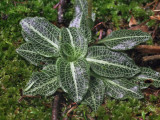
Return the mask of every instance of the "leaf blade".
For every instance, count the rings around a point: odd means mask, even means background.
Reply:
[[[87,39],[89,43],[91,40],[91,30],[89,26],[91,25],[89,24],[90,22],[88,18],[88,4],[87,0],[75,0],[75,12],[73,20],[71,21],[69,27],[73,27],[80,28],[81,31]]]
[[[16,52],[32,64],[38,66],[44,64],[52,64],[56,61],[52,58],[47,58],[43,56],[38,54],[34,49],[34,48],[31,43],[24,43],[26,44],[22,44],[17,50],[16,48]]]
[[[98,107],[102,104],[104,97],[105,91],[105,87],[103,81],[98,79],[94,79],[96,80],[92,80],[92,82],[90,82],[90,87],[86,95],[85,96],[83,101],[82,104],[86,104],[90,106],[92,109],[92,110],[97,111]]]
[[[139,30],[133,31],[135,30],[118,30],[120,31],[115,31],[110,34],[110,35],[103,39],[104,40],[99,41],[99,43],[103,43],[107,46],[106,47],[112,50],[119,51],[131,49],[137,45],[141,43],[145,42],[151,38],[152,37],[148,34]]]
[[[32,96],[36,95],[49,96],[55,93],[58,88],[60,87],[59,82],[56,75],[56,69],[55,65],[49,65],[45,67],[48,67],[48,69],[46,68],[41,71],[42,72],[37,72],[33,73],[31,78],[30,79],[30,80],[26,86],[26,90],[25,88],[24,93],[26,95],[34,95]],[[53,74],[50,74],[51,73]]]
[[[118,79],[120,78],[114,79],[103,78],[103,81],[106,87],[106,94],[116,99],[126,99],[130,97],[133,97],[139,99],[143,98],[143,96],[140,90],[139,86],[128,80],[124,78]]]
[[[87,0],[75,0],[75,5],[74,3],[75,7],[75,15],[73,16],[76,16],[83,12],[85,12],[86,17],[88,14],[88,4]]]
[[[46,57],[53,57],[53,56],[57,57],[58,55],[58,51],[59,47],[58,46],[60,30],[57,27],[50,23],[45,19],[41,17],[28,17],[22,20],[21,20],[20,24],[22,27],[22,33],[24,38],[27,42],[31,42],[37,45],[34,46],[38,49],[36,49],[39,54],[46,55],[46,53],[48,53]],[[39,49],[35,46],[39,45],[38,46],[44,47],[44,49]],[[46,49],[50,49],[50,51],[48,50]]]
[[[88,43],[87,45],[87,40],[83,35],[78,28],[63,28],[61,32],[61,37],[62,35],[61,42],[61,53],[67,52],[67,49],[63,50],[63,46],[66,46],[67,44],[71,47],[67,47],[71,49],[68,49],[68,53],[66,53],[66,55],[68,54],[68,56],[72,56],[76,58],[78,57],[79,58],[84,57],[87,53]]]
[[[160,87],[160,73],[155,71],[150,68],[141,68],[141,73],[130,80],[134,82],[135,83],[136,83],[141,86],[139,87],[142,89],[148,88],[151,84],[152,85],[157,88]]]
[[[115,52],[111,51],[104,46],[92,46],[94,47],[90,47],[88,51],[88,55],[87,55],[86,59],[90,64],[93,71],[97,74],[101,76],[113,78],[121,77],[125,77],[129,78],[132,77],[140,72],[139,68],[135,65],[132,59],[127,56],[127,55],[123,53]]]
[[[89,69],[87,64],[85,60],[84,59],[80,59],[76,61],[72,62],[68,62],[63,59],[64,58],[59,58],[56,64],[57,64],[57,67],[61,84],[62,88],[65,92],[69,93],[70,98],[76,102],[80,102],[83,98],[83,97],[86,93],[88,89],[89,79]]]

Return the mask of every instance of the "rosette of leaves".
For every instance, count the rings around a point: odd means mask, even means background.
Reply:
[[[49,96],[54,94],[58,88],[61,88],[64,92],[68,93],[69,98],[75,102],[90,105],[91,108],[96,111],[98,107],[103,101],[105,95],[118,99],[125,99],[129,97],[133,97],[138,99],[143,98],[143,96],[140,90],[140,86],[135,81],[138,79],[142,84],[142,74],[148,74],[145,72],[141,72],[141,68],[135,65],[134,61],[126,55],[123,51],[130,49],[141,43],[146,41],[150,39],[150,35],[141,31],[121,30],[113,32],[108,36],[99,42],[100,45],[97,45],[88,47],[88,44],[91,39],[91,31],[89,26],[89,22],[87,10],[87,4],[86,0],[75,0],[75,13],[74,18],[70,24],[70,28],[64,28],[60,29],[55,26],[49,22],[45,18],[37,17],[29,17],[24,19],[19,23],[22,27],[22,34],[26,42],[17,49],[17,53],[19,54],[31,63],[37,66],[41,66],[44,68],[39,72],[33,73],[29,81],[24,90],[24,94],[29,95],[36,95]],[[145,76],[145,79],[150,76],[150,80],[154,75],[152,74],[158,74],[153,72],[151,75]],[[154,80],[158,81],[157,76]]]

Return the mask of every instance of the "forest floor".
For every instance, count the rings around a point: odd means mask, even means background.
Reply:
[[[33,71],[38,71],[39,69],[29,63],[19,56],[15,51],[24,41],[21,34],[21,28],[19,24],[19,21],[24,18],[27,17],[39,16],[44,17],[54,24],[60,26],[57,21],[57,10],[53,8],[58,2],[58,0],[2,0],[0,3],[0,120],[51,120],[52,102],[52,96],[47,99],[42,97],[28,98],[20,100],[21,96],[21,91],[24,87]],[[160,72],[160,28],[160,4],[159,0],[130,0],[130,2],[126,2],[126,0],[119,0],[121,1],[113,0],[94,0],[93,6],[93,10],[96,14],[96,18],[95,25],[92,32],[95,34],[95,40],[99,40],[108,35],[113,31],[121,29],[141,30],[148,33],[152,35],[152,39],[142,45],[137,46],[135,49],[127,51],[128,55],[133,58],[138,66],[149,67],[159,72]],[[68,118],[74,120],[96,120],[94,119],[103,120],[160,120],[160,89],[151,86],[143,91],[145,98],[141,100],[137,100],[133,98],[126,100],[121,101],[110,98],[106,98],[102,106],[101,105],[96,113],[92,112],[88,106],[82,105],[77,106],[73,104],[71,100],[66,99],[62,100],[61,105],[61,110],[59,116],[60,119]],[[73,16],[73,0],[72,0],[66,9],[66,12],[64,16],[66,20],[66,27]]]

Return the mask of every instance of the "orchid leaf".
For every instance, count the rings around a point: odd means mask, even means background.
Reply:
[[[60,32],[59,28],[58,28],[49,22],[44,18],[38,17],[28,17],[22,20],[21,20],[20,24],[22,27],[22,32],[24,39],[28,42],[34,43],[33,44],[33,46],[37,52],[38,53],[44,56],[49,57],[56,57],[60,54],[58,54],[59,50],[59,45],[58,47],[59,41],[59,36]]]
[[[66,56],[69,56],[74,59],[75,58],[79,58],[83,57],[87,54],[87,50],[88,46],[87,40],[84,36],[80,31],[78,28],[63,28],[61,32],[61,43],[60,41],[61,46],[61,50],[62,56],[65,55],[64,58],[66,58]]]
[[[30,43],[26,43],[22,45],[16,50],[18,54],[19,54],[32,64],[36,65],[37,66],[42,65],[45,64],[43,65],[47,64],[51,64],[55,63],[55,59],[53,58],[48,58],[37,53],[32,44]]]
[[[61,84],[62,88],[65,92],[69,93],[70,98],[75,102],[80,102],[83,98],[87,91],[89,86],[89,68],[87,63],[84,59],[80,59],[76,61],[70,62],[68,62],[62,58],[59,58],[56,64],[57,64],[57,68]]]
[[[114,52],[108,49],[104,46],[94,46],[89,48],[88,53],[86,60],[90,63],[92,70],[97,74],[101,76],[113,78],[124,77],[128,78],[132,77],[141,71],[140,70],[134,63],[133,60],[126,55],[127,54],[116,52]]]
[[[102,104],[104,98],[105,90],[105,86],[102,80],[98,79],[93,79],[95,80],[91,80],[90,83],[90,87],[86,95],[85,96],[83,101],[82,104],[86,104],[90,106],[92,109],[92,110],[97,111],[98,107]]]
[[[131,79],[133,82],[139,84],[141,89],[143,89],[147,88],[151,85],[152,85],[157,88],[160,87],[160,73],[155,71],[150,68],[141,68],[141,73],[135,77]]]
[[[143,32],[139,30],[117,30],[119,31],[115,31],[110,34],[110,35],[103,39],[104,40],[99,41],[99,43],[104,43],[107,47],[108,48],[112,50],[119,51],[131,49],[136,46],[140,44],[141,43],[145,42],[150,39],[151,39],[151,36],[147,33]]]
[[[73,19],[70,23],[69,27],[73,27],[80,28],[81,31],[87,39],[89,43],[91,40],[91,35],[90,22],[88,18],[88,5],[87,0],[75,0],[75,14]]]
[[[115,79],[103,78],[103,81],[105,85],[106,89],[106,93],[107,95],[116,99],[124,99],[132,97],[135,98],[139,99],[143,98],[143,96],[138,85],[130,81],[125,78],[121,78],[121,79],[119,78]]]
[[[84,12],[85,16],[89,15],[88,14],[88,4],[87,0],[75,0],[75,5],[74,3],[75,9],[75,15],[73,16],[76,16],[83,12]]]
[[[32,96],[36,95],[49,96],[54,94],[59,87],[60,87],[59,82],[57,78],[56,70],[56,66],[54,65],[50,65],[46,66],[41,72],[35,72],[33,73],[29,82],[26,86],[25,91],[24,89],[24,94],[27,95],[32,95]]]

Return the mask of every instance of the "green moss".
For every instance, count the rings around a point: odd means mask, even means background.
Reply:
[[[140,21],[142,22],[148,20],[149,16],[153,14],[151,10],[147,9],[146,11],[142,6],[153,1],[149,0],[128,0],[130,1],[124,0],[104,0],[98,1],[100,0],[94,0],[93,6],[94,6],[93,10],[96,14],[97,18],[102,21],[108,22],[112,22],[115,27],[118,28],[119,28],[122,23],[123,25],[123,22],[128,22],[129,24],[129,19],[132,15],[137,19],[135,20]]]
[[[86,112],[84,113],[90,114],[91,117],[97,117],[98,120],[111,120],[109,119],[116,120],[131,120],[144,119],[158,120],[160,116],[159,114],[159,110],[160,110],[158,106],[156,106],[155,102],[158,102],[158,99],[154,99],[154,101],[146,101],[145,99],[141,100],[139,100],[131,98],[127,100],[123,101],[115,100],[108,98],[107,98],[105,102],[102,106],[101,105],[96,113],[95,113],[90,110],[86,109],[86,106],[81,105],[81,107],[74,110],[75,111],[79,111],[79,113]],[[74,112],[74,114],[77,118],[81,115]],[[151,96],[151,100],[152,98],[154,96]],[[80,109],[81,108],[83,109]]]
[[[18,55],[15,51],[18,46],[24,42],[21,33],[21,28],[19,25],[19,21],[24,18],[28,16],[39,16],[48,18],[51,21],[56,21],[57,17],[57,11],[53,9],[53,5],[57,3],[58,0],[53,1],[49,3],[49,0],[35,0],[26,2],[21,0],[17,0],[16,6],[13,0],[2,0],[0,3],[0,58],[0,111],[0,120],[23,120],[32,119],[47,120],[51,118],[51,108],[48,108],[44,107],[43,103],[50,103],[52,99],[47,99],[41,98],[43,99],[36,98],[32,100],[26,101],[22,101],[20,104],[18,101],[20,97],[20,93],[19,90],[24,87],[29,78],[32,73],[32,72],[37,70],[37,68],[27,62],[19,56]]]

